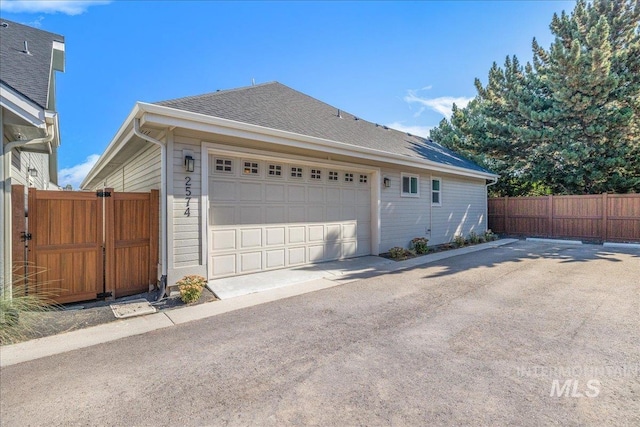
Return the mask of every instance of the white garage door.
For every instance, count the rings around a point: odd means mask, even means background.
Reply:
[[[217,278],[330,260],[371,254],[371,177],[369,173],[336,168],[318,167],[303,164],[209,155],[209,278]]]

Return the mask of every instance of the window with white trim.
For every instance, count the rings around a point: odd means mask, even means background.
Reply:
[[[431,183],[431,191],[432,205],[435,206],[441,206],[442,201],[441,200],[441,179],[439,178],[432,178]]]
[[[321,170],[319,169],[311,169],[310,176],[312,180],[320,180],[322,179]]]
[[[303,169],[300,167],[291,167],[291,169],[290,176],[293,178],[302,178],[303,176]]]
[[[281,165],[269,164],[268,167],[268,175],[271,177],[281,177],[282,175],[282,167]]]
[[[339,180],[339,176],[338,172],[334,171],[329,171],[328,181],[337,181]]]
[[[368,181],[368,175],[359,174],[359,182],[362,183],[367,183]]]
[[[231,173],[233,172],[233,162],[231,159],[215,158],[214,161],[215,165],[214,168],[216,172]]]
[[[353,173],[345,173],[344,176],[344,181],[347,182],[353,182]]]
[[[420,176],[416,175],[401,173],[401,197],[419,197],[419,177]]]
[[[258,175],[259,173],[259,165],[257,162],[245,161],[243,163],[244,167],[243,168],[243,174],[248,175]]]

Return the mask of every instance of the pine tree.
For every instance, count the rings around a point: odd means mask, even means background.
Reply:
[[[444,120],[432,133],[432,138],[451,148],[459,150],[502,175],[502,182],[494,188],[499,194],[514,195],[548,193],[577,194],[640,191],[640,2],[624,0],[597,0],[591,3],[579,0],[571,14],[554,15],[550,27],[555,39],[547,51],[533,39],[533,64],[521,65],[515,56],[505,60],[504,69],[493,64],[485,87],[476,79],[477,96],[465,109],[454,109],[451,121]]]

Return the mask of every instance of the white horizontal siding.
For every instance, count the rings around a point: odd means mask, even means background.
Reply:
[[[15,149],[12,150],[11,167],[11,185],[22,185],[29,187],[40,189],[57,189],[57,187],[49,188],[50,177],[49,172],[49,157],[47,154],[39,153],[26,152]],[[29,174],[28,169],[35,169],[37,172],[37,176],[33,177]]]
[[[410,240],[416,237],[425,237],[430,238],[428,231],[430,223],[430,210],[429,175],[420,174],[419,187],[420,197],[401,197],[401,170],[383,169],[381,173],[382,180],[387,177],[390,181],[390,187],[382,187],[380,194],[380,253],[386,252],[393,246],[408,247]]]
[[[202,190],[201,177],[202,165],[200,141],[192,138],[175,136],[171,158],[174,176],[170,177],[173,190],[172,223],[173,227],[173,266],[177,269],[188,267],[194,267],[202,265],[201,252],[201,236],[200,211]],[[184,155],[183,150],[191,150],[195,163],[194,172],[187,173],[184,168]],[[187,201],[187,178],[191,178],[189,184],[192,197]],[[185,213],[189,207],[188,215]]]
[[[112,188],[117,192],[147,192],[153,189],[160,189],[161,181],[161,148],[155,145],[151,145],[136,154],[127,162],[115,170],[105,179],[104,183],[93,190],[100,188]]]
[[[429,244],[437,244],[451,242],[455,235],[467,236],[472,231],[479,234],[485,232],[487,227],[486,212],[487,203],[485,181],[476,179],[466,179],[458,177],[433,175],[441,179],[441,198],[442,206],[433,206],[432,239]]]

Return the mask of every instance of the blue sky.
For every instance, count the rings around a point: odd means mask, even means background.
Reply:
[[[57,75],[57,99],[60,116],[62,143],[59,153],[60,185],[71,183],[75,188],[111,140],[136,101],[151,102],[239,87],[275,80],[367,120],[425,136],[450,110],[452,102],[463,105],[475,96],[474,77],[485,81],[492,62],[503,63],[506,56],[515,54],[523,63],[531,59],[531,42],[534,35],[543,47],[548,47],[552,40],[549,25],[554,12],[572,11],[574,1],[292,2],[135,1],[37,1],[0,0],[0,17],[65,35],[66,71]]]

